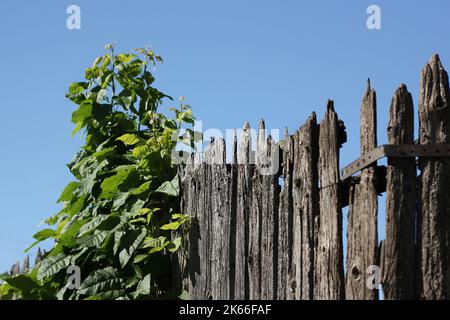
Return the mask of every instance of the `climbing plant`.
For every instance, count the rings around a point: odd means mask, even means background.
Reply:
[[[181,248],[183,231],[188,227],[189,218],[179,211],[179,190],[177,167],[171,156],[178,142],[186,143],[190,149],[194,147],[192,126],[194,119],[191,109],[180,98],[180,107],[160,111],[164,102],[173,99],[154,87],[153,69],[163,60],[150,49],[136,49],[135,53],[116,54],[113,45],[107,45],[105,54],[95,59],[92,65],[85,70],[85,81],[72,83],[66,95],[77,107],[71,119],[75,127],[73,134],[82,131],[85,137],[85,144],[68,167],[75,179],[65,187],[58,200],[63,204],[62,210],[45,221],[49,227],[34,234],[36,241],[29,249],[42,241],[50,238],[54,240],[54,246],[30,272],[23,275],[2,277],[4,281],[0,289],[1,298],[66,299],[134,299],[174,297],[187,294],[172,291],[170,255]],[[78,267],[81,275],[78,285],[75,276],[76,268],[67,269],[73,265]],[[184,135],[178,134],[183,127]]]

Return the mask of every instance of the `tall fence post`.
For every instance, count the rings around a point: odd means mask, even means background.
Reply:
[[[359,181],[350,188],[349,211],[347,235],[346,285],[346,298],[350,300],[355,299],[376,300],[378,297],[378,289],[369,287],[368,278],[369,266],[378,266],[377,210],[378,212],[376,182],[376,162],[370,166],[362,170]],[[370,151],[377,146],[376,127],[376,92],[371,88],[369,80],[366,93],[363,98],[361,109],[360,124],[360,133],[361,155]]]
[[[340,144],[339,137],[338,117],[334,109],[333,101],[329,101],[324,119],[320,122],[319,133],[319,170],[320,192],[320,207],[318,233],[318,242],[317,249],[315,253],[317,263],[316,265],[314,298],[323,300],[327,299],[336,300],[344,299],[343,249],[342,238],[342,213],[340,199],[339,153]]]
[[[250,164],[251,144],[251,139],[250,124],[246,122],[243,128],[240,141],[237,158],[238,167],[237,178],[236,209],[236,233],[235,256],[235,299],[249,299],[248,253],[249,231],[249,217],[251,206],[251,185],[253,172]]]
[[[249,221],[249,230],[250,234],[249,239],[249,295],[250,299],[272,299],[276,297],[277,293],[276,277],[278,276],[277,268],[278,260],[277,256],[278,232],[277,228],[279,192],[278,177],[278,168],[272,167],[279,164],[271,162],[278,157],[278,144],[274,142],[270,136],[266,138],[265,122],[261,120],[259,126],[256,147],[256,165],[252,181],[252,204]],[[271,172],[274,168],[277,172]]]
[[[415,204],[416,198],[415,194],[416,184],[416,166],[414,158],[388,158],[386,198],[386,239],[383,244],[382,268],[383,272],[383,290],[384,298],[388,300],[396,300],[413,299],[415,295],[415,284],[416,280],[414,275],[415,267],[415,220],[416,208]],[[389,144],[402,145],[414,144],[414,121],[413,100],[405,85],[401,85],[396,91],[391,103],[387,132]]]
[[[297,299],[306,300],[313,299],[314,279],[314,254],[317,243],[317,232],[315,225],[319,212],[318,169],[317,165],[318,157],[318,129],[316,115],[313,113],[306,122],[294,135],[293,192],[292,190],[293,202],[293,247],[291,273],[292,281],[291,279],[292,298]]]
[[[293,241],[293,197],[292,193],[293,187],[293,172],[294,150],[294,138],[289,135],[287,128],[286,129],[284,138],[280,143],[280,147],[282,154],[282,167],[283,183],[280,194],[280,203],[278,221],[279,228],[278,235],[278,280],[277,299],[282,300],[295,298],[291,295],[292,288],[290,271],[292,263]]]
[[[421,201],[419,210],[418,251],[420,261],[419,268],[419,294],[422,299],[450,299],[450,249],[449,245],[450,239],[450,159],[421,158],[419,164],[420,175],[419,179],[421,194]],[[441,144],[450,143],[450,98],[448,76],[441,63],[438,55],[434,55],[422,71],[420,86],[419,107],[419,117],[420,125],[419,136],[421,144]]]
[[[249,283],[249,298],[255,300],[261,298],[261,230],[262,192],[263,189],[261,176],[258,170],[258,165],[263,157],[265,160],[265,125],[262,119],[259,124],[256,145],[256,165],[253,177],[252,178],[252,195],[251,199],[252,203],[249,218],[249,232],[248,255]]]
[[[211,224],[210,241],[211,253],[210,267],[211,271],[210,275],[210,287],[212,299],[229,299],[229,291],[230,287],[229,283],[230,269],[229,244],[230,234],[231,201],[229,197],[231,185],[226,165],[226,154],[225,141],[222,139],[215,139],[209,146],[205,153],[205,160],[210,169],[209,187],[207,191],[210,194],[211,212],[206,211],[211,217]]]
[[[191,217],[191,222],[187,242],[181,249],[186,252],[186,258],[182,253],[177,255],[178,260],[176,268],[181,272],[181,285],[183,289],[187,290],[193,299],[207,299],[210,295],[210,261],[210,222],[209,215],[205,209],[208,205],[207,190],[206,176],[207,166],[202,161],[200,154],[194,154],[188,161],[184,169],[181,181],[182,196],[181,211]]]

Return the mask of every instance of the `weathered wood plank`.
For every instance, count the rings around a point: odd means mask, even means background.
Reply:
[[[315,222],[318,218],[319,208],[318,174],[317,170],[318,150],[318,129],[316,115],[313,113],[294,136],[293,191],[293,251],[291,271],[292,278],[291,283],[293,298],[304,300],[313,299],[314,277],[314,256],[317,234],[315,227]]]
[[[414,276],[415,264],[415,197],[416,167],[414,158],[408,159],[388,158],[386,202],[386,239],[383,245],[382,269],[383,273],[383,291],[385,299],[391,300],[415,299],[415,280]],[[389,144],[414,144],[414,121],[413,100],[405,85],[401,85],[396,91],[391,103],[389,121],[387,131]]]
[[[211,223],[210,242],[211,250],[210,255],[211,271],[210,281],[211,299],[229,299],[230,294],[229,291],[230,287],[229,283],[230,267],[229,241],[230,237],[230,201],[229,197],[230,183],[226,165],[226,150],[224,139],[216,139],[211,143],[205,156],[207,161],[210,160],[209,168],[210,172],[209,190],[211,211],[205,211],[206,215],[210,215]]]
[[[419,274],[419,290],[420,298],[427,299],[450,299],[450,196],[450,159],[421,158],[419,162],[419,169],[421,173],[419,179],[421,194],[421,201],[418,220],[419,224],[418,236]],[[450,97],[448,76],[441,63],[438,55],[434,55],[422,71],[420,86],[419,109],[419,117],[420,125],[419,136],[421,144],[441,144],[450,142]]]
[[[278,280],[277,299],[284,300],[292,298],[290,293],[291,289],[289,271],[292,263],[293,237],[293,200],[292,196],[293,174],[293,161],[294,139],[290,136],[286,127],[284,138],[280,145],[282,152],[282,165],[283,185],[281,189],[280,195],[278,219],[279,228],[278,235]]]
[[[207,299],[210,295],[210,287],[209,283],[210,271],[209,255],[210,249],[209,233],[210,227],[210,221],[205,214],[205,209],[208,205],[209,201],[206,180],[208,166],[202,162],[200,154],[197,154],[190,158],[187,164],[181,181],[182,191],[182,199],[181,208],[183,212],[191,217],[191,227],[189,233],[187,244],[187,259],[183,259],[182,254],[178,255],[180,268],[183,279],[182,287],[187,290],[193,299]]]
[[[315,277],[314,298],[322,300],[339,300],[344,298],[343,250],[342,237],[342,214],[339,195],[340,190],[339,181],[339,150],[340,146],[338,124],[338,117],[335,111],[333,102],[329,100],[324,119],[321,121],[319,129],[319,158],[318,167],[320,186],[320,209],[318,225],[318,240],[317,249],[315,253],[316,260],[315,267]]]
[[[250,164],[251,138],[250,126],[247,121],[244,125],[241,136],[239,150],[237,157],[238,166],[237,179],[236,210],[236,218],[235,271],[235,284],[234,299],[249,299],[249,284],[248,261],[249,239],[249,216],[252,202],[251,197],[253,168]]]
[[[362,170],[359,182],[354,185],[350,188],[350,199],[347,235],[346,285],[346,299],[370,300],[374,300],[378,299],[378,289],[370,289],[367,284],[369,266],[378,266],[378,250],[377,217],[378,206],[376,186],[376,162],[370,166]],[[375,148],[377,144],[376,133],[376,93],[370,86],[370,82],[368,82],[367,90],[363,98],[361,109],[360,124],[360,133],[361,155]]]
[[[261,286],[261,299],[266,300],[271,300],[276,298],[277,294],[277,274],[278,234],[278,219],[279,197],[280,188],[278,184],[279,146],[269,134],[265,147],[266,155],[265,165],[259,164],[264,166],[264,170],[259,169],[261,174],[260,178],[262,188],[261,219]]]
[[[274,143],[271,137],[266,138],[265,127],[264,121],[260,120],[256,146],[256,165],[252,181],[252,203],[249,221],[249,256],[248,260],[249,270],[249,295],[250,299],[273,299],[276,295],[277,259],[276,255],[277,251],[277,224],[279,191],[277,169],[274,170],[274,159],[278,158],[278,145]]]
[[[262,176],[259,171],[259,166],[264,163],[266,151],[266,147],[265,124],[263,120],[260,120],[256,144],[256,156],[255,154],[256,167],[253,175],[251,184],[252,184],[251,208],[249,218],[249,240],[248,259],[249,281],[249,298],[254,300],[261,299],[261,243],[262,213],[262,205],[264,196]]]
[[[229,240],[228,238],[229,244],[229,299],[233,300],[235,299],[236,283],[236,239],[237,217],[237,206],[238,164],[238,142],[237,133],[234,129],[234,136],[232,150],[232,162],[230,166],[227,166],[228,170],[229,178],[229,197],[230,221]]]

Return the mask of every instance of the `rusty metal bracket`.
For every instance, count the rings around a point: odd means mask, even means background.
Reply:
[[[425,144],[423,145],[416,144],[412,145],[382,145],[363,155],[363,156],[344,167],[341,171],[341,179],[346,180],[354,174],[369,166],[378,160],[385,157],[400,158],[432,157],[450,157],[450,144]]]

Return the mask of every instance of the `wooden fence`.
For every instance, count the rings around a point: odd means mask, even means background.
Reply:
[[[30,269],[30,260],[29,255],[26,255],[22,263],[22,267],[19,261],[12,265],[9,272],[9,275],[16,275],[23,274],[27,273]],[[42,260],[43,254],[44,256],[45,251],[41,251],[41,250],[42,249],[38,248],[35,259],[34,263],[35,265]]]
[[[185,252],[177,257],[175,274],[181,275],[177,282],[195,299],[379,299],[376,283],[378,265],[385,299],[449,299],[450,292],[450,157],[402,155],[388,157],[387,169],[370,160],[372,151],[377,147],[376,120],[376,94],[369,84],[362,101],[360,127],[361,161],[356,164],[362,167],[358,174],[343,180],[340,174],[339,149],[346,140],[345,126],[334,110],[333,102],[329,101],[323,119],[318,123],[314,112],[296,132],[276,142],[266,135],[264,121],[260,122],[256,144],[256,151],[252,153],[250,127],[245,124],[239,139],[234,142],[232,163],[226,163],[224,139],[212,141],[203,156],[194,154],[182,170],[182,211],[192,217],[188,239],[184,245]],[[423,69],[420,86],[419,113],[420,122],[419,141],[414,142],[413,100],[405,85],[400,86],[392,99],[388,129],[388,140],[391,145],[419,146],[450,143],[450,98],[448,78],[436,54]],[[386,190],[386,239],[380,243],[378,239],[378,195]],[[348,205],[347,252],[344,269],[342,208]]]

